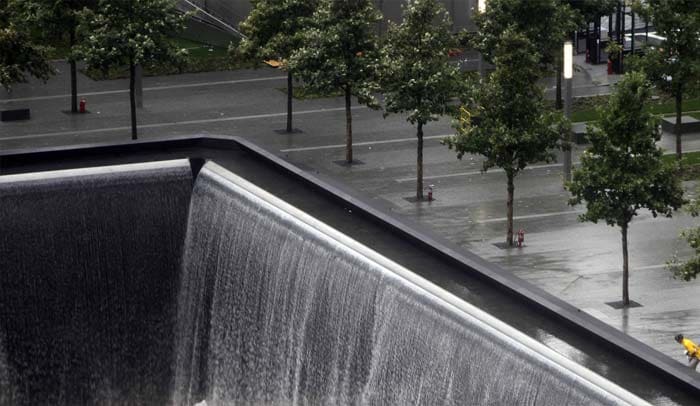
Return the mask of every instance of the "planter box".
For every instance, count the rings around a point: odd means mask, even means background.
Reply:
[[[700,120],[694,118],[690,116],[682,116],[682,123],[681,125],[683,134],[691,133],[696,132],[700,132]],[[663,131],[671,133],[676,135],[675,128],[675,117],[665,117],[662,121],[662,127]]]
[[[579,145],[585,144],[589,143],[586,137],[586,133],[587,123],[572,123],[572,130],[574,134],[574,142]]]

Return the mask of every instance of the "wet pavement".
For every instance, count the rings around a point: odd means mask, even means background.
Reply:
[[[611,308],[604,303],[621,299],[621,255],[619,230],[602,224],[581,223],[576,219],[583,207],[568,207],[568,195],[561,186],[559,168],[546,168],[528,171],[516,180],[515,227],[526,230],[525,248],[504,250],[495,245],[505,240],[505,177],[502,173],[465,175],[435,180],[435,202],[412,204],[403,199],[413,192],[412,183],[398,183],[393,176],[388,178],[362,169],[340,173],[329,166],[326,170],[356,188],[369,191],[392,203],[397,213],[415,218],[454,242],[491,261],[498,263],[523,278],[650,345],[681,361],[684,357],[672,338],[678,331],[691,335],[700,331],[699,319],[691,315],[700,303],[695,282],[686,283],[672,279],[663,264],[676,252],[682,257],[692,254],[686,245],[677,239],[678,231],[696,221],[681,212],[671,219],[652,217],[650,213],[642,212],[633,222],[630,229],[631,280],[630,285],[632,299],[644,306],[623,311]],[[372,185],[383,181],[393,184],[385,189]],[[695,185],[689,182],[684,185],[692,191]],[[428,164],[425,172],[431,173],[432,166]],[[414,168],[405,165],[406,173]]]
[[[365,164],[347,167],[333,163],[344,158],[344,110],[341,98],[295,102],[295,126],[303,132],[291,135],[277,133],[285,124],[284,72],[265,70],[196,74],[144,79],[145,108],[138,110],[141,137],[201,133],[243,136],[303,167],[344,183],[370,197],[387,201],[396,215],[414,219],[454,242],[510,270],[515,274],[683,363],[684,357],[673,336],[680,332],[692,338],[700,338],[700,319],[693,314],[700,305],[697,282],[677,282],[663,266],[676,252],[682,258],[691,254],[686,244],[677,238],[679,230],[698,222],[685,214],[677,213],[672,219],[656,218],[642,211],[630,227],[631,297],[643,307],[617,311],[605,303],[621,299],[621,255],[619,231],[603,224],[578,223],[577,216],[583,208],[567,206],[568,193],[561,186],[561,164],[540,164],[516,178],[515,227],[525,229],[525,248],[504,250],[494,245],[505,240],[505,174],[496,170],[480,173],[481,158],[467,155],[461,161],[439,141],[453,132],[448,119],[431,123],[424,129],[427,138],[424,152],[426,185],[433,184],[436,201],[412,203],[405,199],[415,194],[415,130],[400,115],[383,118],[381,113],[357,106],[353,112],[355,156]],[[18,85],[11,96],[0,90],[0,109],[31,107],[32,121],[0,124],[0,149],[85,143],[129,139],[128,81],[93,82],[81,75],[80,90],[87,93],[89,115],[70,115],[61,111],[68,109],[68,83],[65,72],[46,84]],[[617,78],[602,74],[600,66],[585,69],[587,75],[573,83],[577,95],[606,93]],[[684,135],[684,150],[700,150],[700,133]],[[675,140],[666,133],[660,144],[670,151]],[[573,159],[583,150],[584,146],[576,146]],[[690,194],[697,185],[684,183]]]

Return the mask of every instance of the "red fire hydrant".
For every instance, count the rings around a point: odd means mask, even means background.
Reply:
[[[610,59],[608,59],[607,64],[607,73],[608,75],[612,75],[613,73],[613,61]]]
[[[517,233],[517,238],[518,246],[520,249],[523,245],[524,241],[524,236],[525,232],[522,228],[520,229],[519,229]]]
[[[79,103],[79,112],[82,113],[86,113],[86,99],[82,97]]]
[[[428,189],[428,200],[429,202],[433,201],[433,186],[435,185],[429,185],[427,189]]]
[[[586,63],[590,63],[591,62],[590,57],[590,53],[589,49],[586,49],[586,53],[585,60]]]

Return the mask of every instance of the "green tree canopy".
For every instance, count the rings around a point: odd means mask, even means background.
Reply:
[[[654,83],[657,87],[670,94],[674,97],[676,106],[676,152],[679,162],[682,154],[682,104],[684,96],[697,91],[700,87],[700,2],[692,0],[646,0],[636,4],[635,9],[648,21],[653,25],[659,35],[666,38],[659,48],[647,48],[636,67],[640,67]]]
[[[540,75],[544,75],[552,66],[556,72],[556,95],[555,102],[558,110],[563,108],[561,75],[562,65],[562,47],[565,40],[570,39],[574,30],[582,24],[582,17],[570,7],[567,1],[557,0],[534,0],[530,1],[514,0],[488,0],[485,12],[476,14],[474,21],[477,26],[477,32],[472,36],[471,43],[481,54],[486,61],[493,63],[494,53],[498,46],[499,38],[506,29],[510,29],[523,35],[528,38],[539,55],[539,62],[541,66]]]
[[[239,50],[242,54],[253,60],[280,59],[285,62],[297,48],[302,45],[300,32],[310,24],[310,18],[317,7],[317,0],[251,0],[252,9],[250,13],[240,26],[242,33],[247,36],[240,43]],[[287,102],[288,100],[287,132],[293,132],[292,123],[293,73],[288,65],[282,64],[288,71]]]
[[[99,0],[14,0],[21,5],[21,19],[36,28],[32,30],[43,40],[55,44],[65,39],[66,33],[70,52],[68,56],[71,78],[71,109],[74,113],[78,111],[77,90],[77,77],[76,54],[77,46],[80,41],[77,32],[79,21],[79,13],[85,8],[95,8]]]
[[[289,63],[292,69],[302,77],[308,87],[322,93],[329,93],[340,90],[344,93],[346,112],[346,162],[350,164],[353,160],[352,147],[352,127],[351,96],[356,96],[359,102],[378,109],[378,105],[372,93],[378,89],[377,85],[379,66],[378,47],[375,26],[383,17],[376,8],[372,0],[321,0],[318,8],[312,17],[311,26],[302,33],[302,45],[292,56]]]
[[[611,14],[614,10],[618,3],[618,0],[565,0],[570,6],[580,14],[583,23],[588,23],[604,15]]]
[[[35,43],[30,36],[27,25],[22,21],[21,14],[22,6],[21,2],[9,0],[0,0],[0,83],[6,90],[10,90],[12,84],[26,82],[29,75],[45,81],[55,72],[47,59],[47,49]]]
[[[302,45],[301,31],[309,26],[311,16],[318,6],[317,1],[309,0],[251,0],[252,9],[250,13],[240,25],[241,31],[246,37],[240,43],[240,51],[252,59],[288,59],[294,51]]]
[[[405,4],[403,22],[399,25],[390,23],[382,55],[383,67],[382,88],[384,92],[386,113],[408,113],[407,120],[412,124],[417,126],[418,147],[417,152],[417,172],[416,199],[423,199],[423,126],[445,113],[448,103],[458,94],[461,82],[458,68],[449,61],[448,50],[455,46],[455,40],[451,32],[451,24],[448,14],[442,5],[432,0],[410,0]]]
[[[170,37],[183,29],[186,16],[177,10],[175,0],[100,0],[98,7],[94,10],[84,10],[81,14],[81,29],[87,39],[80,49],[80,53],[90,67],[106,70],[112,67],[128,66],[130,70],[130,90],[132,138],[137,139],[135,95],[135,68],[137,64],[149,66],[164,61],[178,62],[181,51],[174,47]]]
[[[469,109],[479,118],[478,123],[472,125],[458,126],[458,134],[445,140],[448,146],[455,149],[460,159],[465,153],[484,155],[485,159],[483,166],[484,172],[493,167],[503,168],[507,176],[507,230],[506,243],[512,246],[513,234],[513,215],[514,179],[527,165],[539,162],[552,162],[555,158],[554,150],[559,147],[560,135],[560,128],[564,123],[559,113],[550,112],[545,104],[542,89],[537,83],[540,73],[538,52],[525,35],[512,28],[507,28],[500,36],[493,57],[495,68],[488,81],[474,87],[472,91],[473,102]]]
[[[544,65],[552,64],[561,52],[563,43],[580,24],[580,18],[567,3],[563,3],[559,0],[535,0],[531,1],[513,0],[489,0],[485,12],[476,14],[474,20],[477,27],[477,32],[472,41],[474,46],[484,57],[488,61],[493,63],[498,45],[503,33],[507,30],[519,33],[530,40],[534,49],[540,57],[539,62]]]
[[[592,222],[605,221],[608,225],[621,227],[623,256],[623,305],[629,305],[628,279],[629,271],[627,244],[628,225],[641,209],[648,209],[655,218],[658,214],[669,216],[683,204],[683,191],[676,173],[676,165],[663,163],[661,149],[655,145],[659,139],[658,118],[652,115],[645,106],[651,98],[651,87],[642,73],[627,73],[617,86],[606,107],[599,109],[601,120],[587,129],[591,146],[582,154],[580,167],[574,171],[572,181],[567,186],[572,195],[570,205],[585,203],[586,211],[579,220]]]
[[[36,28],[36,33],[43,39],[49,41],[54,41],[64,39],[64,35],[75,35],[75,31],[79,23],[79,13],[85,8],[95,8],[100,0],[11,0],[21,6],[20,15],[23,21],[30,23]]]

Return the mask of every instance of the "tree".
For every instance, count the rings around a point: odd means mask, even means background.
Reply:
[[[376,84],[378,72],[377,40],[374,27],[382,18],[381,13],[376,8],[372,0],[321,0],[318,8],[312,17],[311,27],[302,32],[302,46],[290,57],[290,65],[302,78],[308,87],[322,93],[329,93],[340,90],[344,93],[346,118],[346,161],[349,165],[353,162],[351,97],[356,96],[359,102],[373,108],[379,107],[372,93],[379,88]]]
[[[642,69],[657,87],[671,95],[675,100],[676,121],[675,125],[676,141],[676,155],[679,162],[682,157],[682,104],[684,96],[700,87],[700,16],[700,2],[691,0],[647,0],[636,4],[636,10],[655,27],[657,34],[665,38],[661,46],[657,48],[648,48],[639,62]]]
[[[70,51],[68,59],[70,67],[71,93],[71,112],[78,113],[77,80],[76,51],[79,40],[77,30],[79,21],[78,14],[85,8],[95,8],[98,0],[16,0],[22,4],[21,15],[23,20],[30,23],[36,27],[42,39],[46,41],[55,41],[56,37],[63,40],[65,33],[68,33],[68,44]]]
[[[403,113],[408,112],[407,121],[417,126],[417,173],[416,196],[418,200],[423,200],[423,128],[428,122],[437,120],[439,115],[444,114],[448,104],[459,88],[460,80],[458,68],[449,61],[448,50],[453,47],[455,42],[451,32],[451,23],[444,7],[433,0],[410,0],[405,4],[403,22],[399,25],[390,22],[385,44],[382,51],[383,68],[382,87],[385,97],[385,116],[391,113]]]
[[[79,48],[88,65],[93,68],[106,70],[112,67],[128,66],[130,73],[130,95],[132,139],[137,139],[135,89],[136,64],[152,65],[158,62],[169,61],[176,62],[181,55],[171,42],[170,37],[183,29],[186,15],[176,10],[176,0],[100,0],[96,10],[82,10],[80,28],[86,35],[85,43]]]
[[[598,18],[603,15],[609,14],[613,12],[619,0],[562,0],[565,1],[582,16],[583,22],[588,23]]]
[[[18,18],[18,8],[16,2],[0,0],[0,85],[9,91],[12,84],[26,82],[29,75],[45,81],[53,74],[54,70],[47,58],[46,48],[35,44],[26,30],[26,24],[21,24],[21,18]]]
[[[540,74],[539,65],[540,56],[526,36],[513,28],[507,28],[496,43],[493,55],[495,70],[491,75],[489,81],[475,87],[472,91],[473,100],[471,109],[479,119],[477,124],[457,127],[458,134],[445,140],[448,146],[455,149],[460,160],[465,153],[480,154],[486,158],[483,164],[483,171],[496,167],[503,168],[507,177],[507,226],[506,245],[513,246],[513,220],[514,178],[530,164],[538,162],[552,162],[555,158],[554,149],[559,146],[560,132],[564,122],[560,114],[548,111],[545,104],[542,89],[537,83]]]
[[[683,230],[680,235],[694,251],[694,256],[685,261],[680,261],[675,257],[667,263],[668,269],[673,272],[674,278],[679,278],[685,281],[689,281],[696,278],[700,271],[700,227],[694,227]],[[694,217],[700,216],[700,202],[697,198],[690,201],[687,206],[687,211]]]
[[[520,34],[528,38],[539,57],[538,62],[544,67],[552,65],[561,53],[563,43],[577,27],[579,23],[579,17],[568,4],[558,0],[541,0],[533,1],[511,0],[489,0],[485,12],[477,14],[473,19],[478,29],[472,40],[474,46],[484,57],[488,61],[493,63],[497,48],[503,34],[507,29]]]
[[[301,46],[301,31],[309,24],[309,20],[317,6],[317,0],[251,0],[252,11],[240,26],[242,33],[246,35],[240,45],[240,51],[249,58],[255,60],[280,59],[284,62],[291,56],[292,52]],[[286,132],[292,132],[293,71],[288,64],[282,64],[287,70],[287,119]]]
[[[622,237],[623,271],[622,302],[624,306],[629,305],[628,279],[629,275],[629,260],[627,239],[629,224],[640,209],[648,209],[655,218],[659,213],[668,217],[683,204],[683,191],[676,173],[677,165],[665,163],[662,159],[663,151],[655,145],[660,138],[657,118],[652,115],[645,106],[651,96],[650,85],[641,73],[627,73],[611,97],[606,108],[599,109],[601,120],[586,132],[592,145],[582,154],[580,167],[574,171],[572,181],[567,186],[572,195],[569,204],[575,205],[585,202],[587,211],[578,218],[582,221],[598,222],[603,219],[609,226],[620,226]]]

